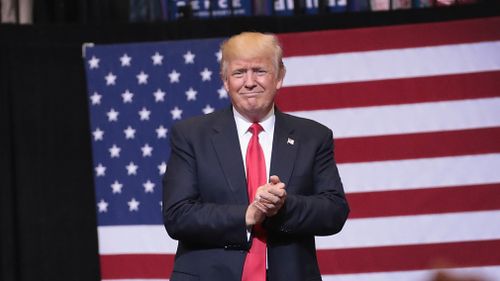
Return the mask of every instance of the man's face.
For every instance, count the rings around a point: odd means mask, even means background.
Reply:
[[[278,74],[271,59],[267,58],[257,58],[253,59],[235,59],[228,62],[226,77],[224,81],[224,85],[230,96],[233,105],[238,112],[253,122],[260,121],[271,109],[274,103],[274,98],[278,89],[282,87],[283,75]]]

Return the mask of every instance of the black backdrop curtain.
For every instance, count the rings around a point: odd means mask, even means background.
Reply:
[[[86,99],[83,94],[85,82],[78,50],[70,44],[31,41],[33,37],[44,36],[42,30],[32,31],[12,40],[8,45],[1,48],[1,118],[2,160],[0,172],[2,176],[0,195],[1,201],[1,280],[98,280],[98,263],[95,253],[97,245],[92,187],[90,144],[86,133],[88,129]]]
[[[0,248],[0,281],[58,281],[86,281],[99,280],[99,267],[92,165],[85,76],[81,56],[81,46],[84,42],[107,43],[168,40],[227,36],[243,30],[253,30],[275,32],[286,32],[422,22],[492,16],[500,14],[499,4],[485,6],[383,13],[334,15],[315,17],[218,19],[213,21],[181,21],[173,23],[140,24],[0,26]]]

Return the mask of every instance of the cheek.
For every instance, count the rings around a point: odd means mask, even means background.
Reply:
[[[237,80],[231,80],[231,79],[227,82],[226,82],[228,90],[232,91],[234,92],[239,90],[242,86],[243,85],[241,81]]]

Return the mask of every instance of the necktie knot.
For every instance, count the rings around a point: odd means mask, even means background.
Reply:
[[[248,130],[255,136],[257,136],[262,130],[263,132],[263,127],[258,123],[253,123],[249,128]]]

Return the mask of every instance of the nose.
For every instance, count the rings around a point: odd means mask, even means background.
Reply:
[[[245,76],[245,81],[244,86],[247,88],[251,89],[255,87],[256,86],[256,82],[255,78],[254,73],[253,71],[248,71]]]

